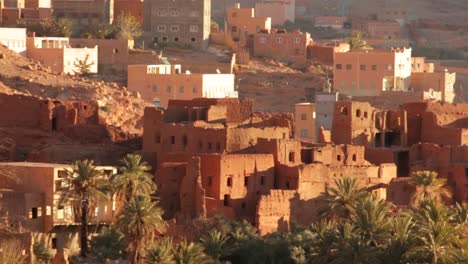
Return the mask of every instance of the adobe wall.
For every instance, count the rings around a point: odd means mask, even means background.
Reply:
[[[297,200],[299,195],[295,190],[272,190],[266,195],[262,195],[259,200],[257,206],[255,223],[260,235],[265,235],[269,233],[280,232],[287,232],[291,223],[291,204],[293,200]]]
[[[43,64],[51,68],[51,70],[55,72],[60,73],[64,71],[64,49],[52,48],[28,48],[26,53],[28,58],[38,61]]]
[[[184,100],[169,100],[168,109],[175,108],[180,108],[184,109],[189,108],[208,108],[214,105],[226,105],[226,123],[237,123],[242,122],[247,119],[252,115],[254,107],[254,101],[251,99],[225,99],[203,98],[196,98],[190,101]],[[168,116],[168,118],[164,120],[172,120]]]

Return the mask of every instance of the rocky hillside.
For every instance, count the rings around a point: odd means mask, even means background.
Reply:
[[[107,124],[120,127],[124,133],[141,134],[142,130],[142,118],[144,109],[148,104],[139,98],[139,94],[133,94],[129,92],[123,87],[116,84],[85,78],[54,73],[47,67],[35,61],[26,58],[5,48],[0,44],[0,93],[17,93],[28,94],[46,98],[50,98],[64,100],[88,101],[93,100],[98,102],[100,106],[100,117],[106,120]]]

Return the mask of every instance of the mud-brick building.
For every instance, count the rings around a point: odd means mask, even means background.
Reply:
[[[349,144],[365,146],[365,158],[375,164],[385,164],[392,163],[396,164],[398,177],[403,177],[389,186],[388,199],[400,205],[406,205],[413,189],[407,184],[410,175],[416,171],[427,170],[435,171],[448,180],[448,185],[454,194],[453,199],[458,202],[463,202],[467,200],[468,159],[466,146],[468,142],[468,104],[450,104],[434,102],[426,102],[404,103],[398,111],[376,109],[367,103],[357,102],[336,102],[335,107],[331,140],[337,144]]]
[[[253,113],[253,101],[234,99],[195,99],[190,101],[170,100],[167,110],[159,108],[146,108],[144,122],[143,153],[156,169],[155,177],[161,199],[161,203],[166,213],[165,217],[181,219],[202,216],[224,215],[231,218],[247,220],[259,227],[261,234],[287,230],[291,221],[306,224],[315,219],[321,201],[320,196],[328,186],[333,186],[334,180],[344,176],[356,177],[361,185],[385,199],[386,195],[386,186],[396,175],[396,165],[389,164],[374,165],[364,159],[365,148],[361,146],[303,143],[293,138],[292,115],[257,113]],[[284,210],[280,208],[294,208],[294,210]]]
[[[76,177],[69,173],[74,169],[72,165],[45,163],[17,162],[1,162],[0,167],[1,171],[16,179],[15,181],[9,181],[4,176],[0,182],[0,195],[2,198],[2,209],[6,213],[8,221],[30,232],[42,234],[48,239],[45,242],[55,248],[70,247],[70,243],[76,243],[78,237],[77,233],[79,229],[75,228],[80,224],[80,217],[76,213],[77,212],[76,204],[70,201],[61,203],[60,196],[67,187],[65,179],[69,177]],[[118,205],[115,200],[103,200],[97,202],[90,215],[90,225],[109,224],[115,220],[115,211]],[[102,172],[102,181],[106,180],[111,175],[116,173],[116,168],[108,166],[98,166],[96,169]],[[76,234],[71,235],[69,231]]]

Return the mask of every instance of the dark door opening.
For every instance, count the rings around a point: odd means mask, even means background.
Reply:
[[[374,138],[375,143],[375,147],[382,147],[381,140],[382,133],[380,132],[375,134],[375,140]]]
[[[313,158],[312,160],[313,153],[312,149],[302,149],[301,152],[301,161],[306,164],[308,164],[312,163]]]
[[[54,116],[51,121],[52,129],[54,131],[58,130],[57,129],[57,120]]]
[[[385,147],[397,146],[401,145],[400,142],[400,138],[401,134],[398,132],[385,132],[385,136],[384,141]]]
[[[397,158],[396,162],[397,168],[397,177],[408,177],[409,175],[409,151],[403,151],[401,152],[397,152]]]

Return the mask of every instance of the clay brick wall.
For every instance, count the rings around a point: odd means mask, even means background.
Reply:
[[[257,207],[256,218],[255,222],[258,229],[260,233],[260,235],[264,235],[278,231],[282,232],[286,232],[289,230],[289,226],[291,222],[291,204],[292,200],[297,200],[298,194],[295,190],[271,190],[268,195],[262,195],[259,200]]]
[[[297,30],[291,32],[281,31],[272,31],[274,30],[266,32],[259,32],[254,35],[253,52],[253,56],[264,56],[288,61],[298,63],[305,63],[307,58],[307,47],[310,43],[312,41],[309,33],[304,33]]]
[[[252,115],[254,107],[254,101],[251,99],[244,99],[238,100],[226,99],[204,98],[197,98],[189,101],[185,100],[169,100],[168,107],[169,109],[174,108],[207,108],[213,105],[226,105],[226,115],[227,123],[235,123],[242,122],[247,119]]]

